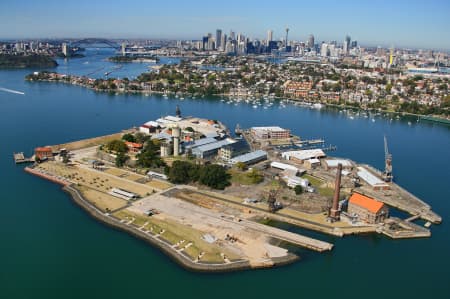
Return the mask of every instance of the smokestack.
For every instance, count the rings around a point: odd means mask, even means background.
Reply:
[[[181,131],[179,127],[177,126],[172,128],[173,144],[174,144],[173,153],[174,156],[178,156],[179,154],[179,149],[180,139]]]
[[[339,163],[337,167],[337,171],[335,185],[335,191],[334,193],[332,207],[330,211],[330,217],[334,219],[334,220],[338,220],[340,219],[339,202],[340,188],[341,182],[341,178],[342,164]]]

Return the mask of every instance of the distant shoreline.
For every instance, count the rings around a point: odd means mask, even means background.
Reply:
[[[222,97],[233,98],[238,96],[232,93],[222,94],[195,94],[179,92],[165,92],[150,90],[115,89],[102,89],[91,86],[84,83],[67,81],[65,80],[57,80],[48,78],[46,79],[31,79],[27,76],[25,80],[33,82],[39,82],[62,83],[70,85],[79,86],[98,92],[104,92],[110,94],[134,94],[151,95],[155,94],[160,95],[178,95],[181,97],[205,97],[203,96]],[[435,115],[431,115],[415,114],[407,112],[402,112],[379,109],[364,109],[357,106],[328,103],[324,101],[310,101],[290,98],[282,97],[274,97],[278,100],[287,100],[295,103],[314,104],[321,104],[328,107],[333,107],[339,109],[349,109],[357,111],[364,111],[384,113],[395,115],[416,117],[421,120],[448,125],[450,124],[450,119],[445,118]],[[70,77],[79,78],[76,76],[69,75]]]

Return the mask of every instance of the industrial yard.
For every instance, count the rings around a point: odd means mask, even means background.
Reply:
[[[364,233],[382,233],[391,238],[406,238],[429,237],[431,224],[438,224],[443,220],[432,211],[431,207],[393,182],[392,159],[385,138],[386,170],[381,172],[367,165],[361,165],[348,159],[329,157],[322,141],[306,141],[277,126],[257,127],[236,131],[237,136],[232,137],[229,130],[219,121],[182,116],[178,107],[176,116],[167,116],[120,133],[61,145],[36,148],[33,160],[37,161],[33,166],[25,168],[28,172],[66,186],[84,208],[93,210],[102,221],[136,234],[152,243],[164,248],[165,252],[193,268],[202,265],[215,265],[220,269],[245,264],[252,268],[269,267],[295,260],[295,255],[279,245],[281,241],[312,250],[321,252],[333,249],[332,244],[266,225],[267,220],[274,220],[335,236]],[[391,218],[389,210],[397,208],[412,215],[407,219]],[[221,172],[221,184],[215,185],[209,180]],[[426,221],[425,227],[415,223],[418,218]],[[202,176],[204,171],[212,171],[206,177]],[[176,171],[186,171],[184,176]]]

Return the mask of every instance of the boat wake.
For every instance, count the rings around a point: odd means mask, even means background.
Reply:
[[[0,86],[0,91],[2,91],[15,94],[25,95],[25,93],[20,91],[13,90],[1,87]]]

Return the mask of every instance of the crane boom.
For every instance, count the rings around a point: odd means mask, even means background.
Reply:
[[[393,180],[392,169],[392,155],[389,153],[387,140],[386,136],[384,136],[384,140],[385,158],[385,170],[383,176],[383,177],[386,182],[390,182]]]

